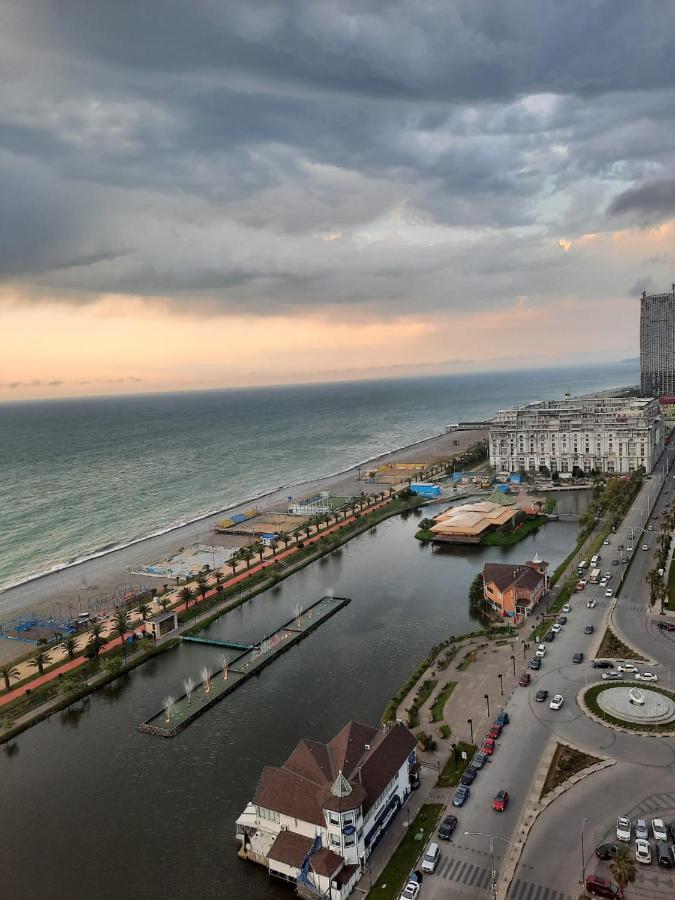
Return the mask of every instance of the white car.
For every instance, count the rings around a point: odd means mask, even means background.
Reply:
[[[603,542],[604,545],[610,545],[610,541],[609,539],[605,539]]]
[[[587,602],[587,608],[594,608],[596,604],[596,603],[595,599],[589,599]]]
[[[419,883],[415,881],[409,881],[404,888],[400,896],[400,900],[416,900],[420,892],[421,888]]]
[[[611,598],[613,594],[613,590],[610,588],[608,588],[605,592],[605,597],[610,598]]]
[[[624,672],[630,672],[635,673],[639,671],[636,665],[632,663],[624,663],[616,666],[617,671]]]
[[[601,676],[603,680],[621,680],[623,677],[622,673],[614,670],[607,672],[603,672]]]
[[[571,612],[571,607],[569,603],[566,603],[562,608],[562,612],[567,614]]]
[[[562,630],[562,626],[557,622],[552,625],[551,630],[553,632],[557,634],[558,633]]]
[[[555,710],[559,710],[562,706],[564,702],[563,696],[557,693],[552,699],[549,705],[550,709]]]
[[[637,863],[650,864],[652,859],[651,848],[649,842],[643,839],[637,839],[635,846],[635,854]]]
[[[617,819],[616,828],[616,839],[626,842],[630,842],[631,838],[631,832],[632,830],[631,821],[628,817],[622,816]]]
[[[642,544],[642,550],[644,551],[648,551],[649,549],[648,545],[644,544],[643,546]]]
[[[658,682],[658,677],[654,673],[648,672],[639,672],[635,674],[635,679],[638,680],[650,682]]]
[[[652,831],[655,840],[668,842],[669,838],[664,821],[659,818],[654,818],[651,823]]]
[[[626,550],[627,553],[632,553],[634,550],[634,548],[632,547],[627,547]]]
[[[653,531],[653,526],[650,524],[647,529],[649,531]]]
[[[545,656],[547,648],[544,644],[540,644],[537,648],[536,653],[536,657],[542,658]]]

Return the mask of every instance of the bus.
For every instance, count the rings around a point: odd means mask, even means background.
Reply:
[[[579,562],[577,569],[577,573],[579,577],[582,577],[585,569],[587,568],[587,560],[583,560]]]
[[[595,584],[599,582],[601,577],[601,571],[598,567],[591,570],[589,577],[589,583]]]

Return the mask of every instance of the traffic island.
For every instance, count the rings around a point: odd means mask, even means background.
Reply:
[[[630,733],[645,735],[675,735],[675,693],[653,685],[639,685],[626,681],[597,684],[578,692],[577,700],[582,711],[590,718],[610,728]]]

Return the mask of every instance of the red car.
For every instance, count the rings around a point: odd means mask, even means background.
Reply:
[[[518,682],[520,686],[526,686],[530,685],[531,677],[530,673],[526,672],[521,675],[519,682]]]
[[[488,737],[495,740],[499,738],[502,729],[500,725],[495,722],[490,729],[489,734],[488,732]]]
[[[483,742],[481,749],[484,754],[488,755],[492,755],[494,751],[495,747],[495,741],[490,738],[486,738]]]
[[[509,795],[507,791],[500,790],[495,797],[493,801],[492,806],[493,810],[503,812],[508,804],[509,799]]]

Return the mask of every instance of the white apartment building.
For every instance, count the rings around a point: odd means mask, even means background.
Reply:
[[[664,447],[665,425],[657,398],[642,398],[602,397],[598,398],[570,398],[532,403],[525,406],[498,411],[490,423],[489,442],[490,461],[497,472],[540,471],[543,467],[552,472],[572,473],[576,468],[584,472],[629,473],[642,466],[649,474]]]
[[[264,769],[252,800],[237,820],[237,837],[241,845],[240,856],[266,866],[270,875],[298,885],[333,900],[346,900],[359,878],[369,855],[411,791],[411,770],[415,767],[417,738],[401,722],[379,729],[351,721],[328,744],[302,739],[282,766]]]

